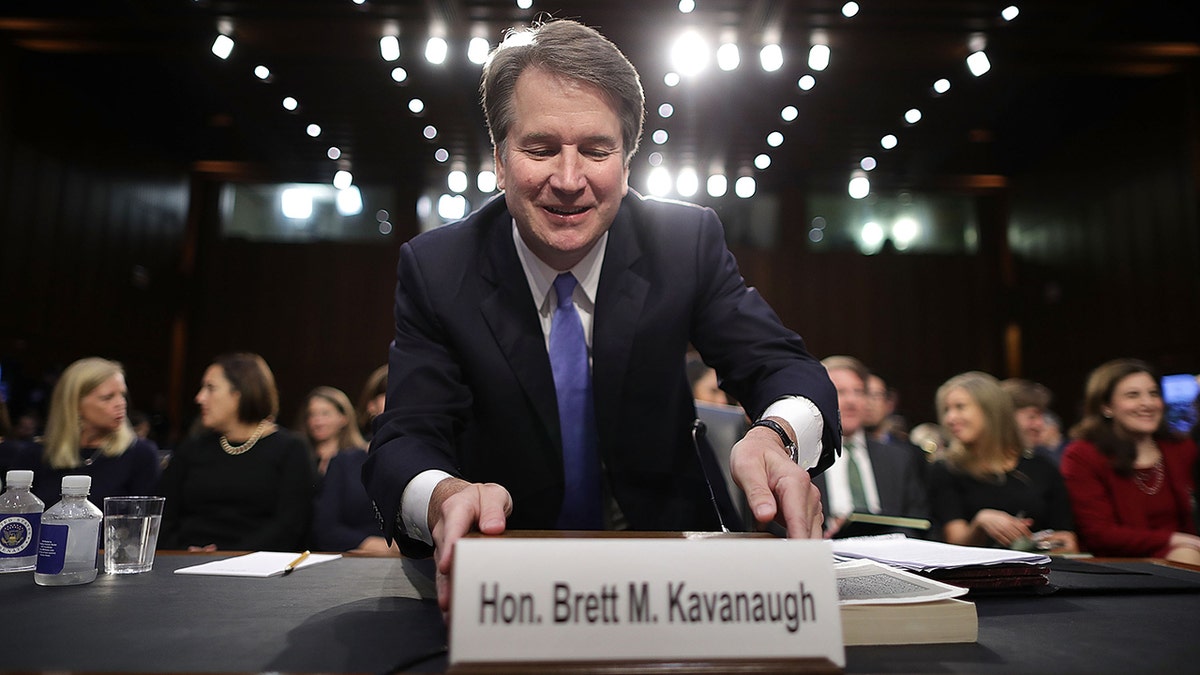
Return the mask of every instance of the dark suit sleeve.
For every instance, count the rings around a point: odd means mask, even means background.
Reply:
[[[459,364],[441,328],[430,298],[421,262],[409,243],[401,248],[395,296],[395,338],[389,350],[388,407],[378,418],[371,451],[362,475],[368,493],[378,512],[382,529],[389,540],[396,538],[404,555],[429,556],[432,548],[406,535],[398,514],[404,489],[415,476],[425,470],[439,469],[456,476],[460,474],[451,453],[456,433],[463,428],[472,401],[470,389],[464,384]]]
[[[693,318],[692,341],[707,363],[717,370],[722,384],[756,420],[771,403],[788,396],[800,396],[812,401],[821,412],[823,421],[823,453],[819,464],[811,473],[818,474],[832,464],[841,445],[841,432],[836,393],[825,369],[809,352],[800,336],[786,327],[757,290],[746,285],[725,242],[723,229],[713,210],[705,209],[700,229],[696,268],[701,271],[701,283]]]

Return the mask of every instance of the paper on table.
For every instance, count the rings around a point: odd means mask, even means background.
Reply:
[[[264,578],[282,575],[288,564],[297,559],[301,554],[297,552],[280,552],[262,551],[196,565],[175,570],[175,574],[231,576]],[[341,554],[310,554],[304,561],[295,567],[297,571],[310,566],[342,558]]]
[[[866,558],[905,569],[916,571],[940,570],[979,565],[1000,565],[1013,564],[1048,565],[1051,559],[1046,555],[991,548],[961,546],[937,542],[907,538],[902,535],[883,535],[876,537],[848,538],[832,540],[835,558]]]
[[[840,605],[865,604],[905,604],[931,602],[962,596],[968,592],[967,588],[947,584],[867,559],[838,562],[834,565]]]

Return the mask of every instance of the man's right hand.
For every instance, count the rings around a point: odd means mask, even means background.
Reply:
[[[434,539],[438,601],[444,617],[448,617],[451,590],[450,585],[450,576],[453,560],[453,548],[458,539],[474,529],[488,535],[497,535],[505,532],[506,518],[512,511],[512,499],[505,487],[492,483],[472,483],[456,478],[447,478],[438,483],[431,496],[428,513],[431,530]]]

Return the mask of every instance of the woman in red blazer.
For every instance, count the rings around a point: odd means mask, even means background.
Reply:
[[[1200,542],[1192,516],[1193,469],[1197,458],[1197,446],[1189,439],[1168,437],[1164,424],[1164,407],[1157,377],[1146,363],[1131,359],[1120,359],[1103,364],[1090,374],[1085,391],[1084,418],[1072,431],[1073,441],[1066,449],[1060,466],[1071,498],[1078,534],[1084,549],[1101,556],[1158,557],[1200,565]]]

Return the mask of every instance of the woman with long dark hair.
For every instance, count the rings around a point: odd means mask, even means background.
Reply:
[[[1160,557],[1200,565],[1200,542],[1192,516],[1193,471],[1197,457],[1197,447],[1191,439],[1172,437],[1165,428],[1164,407],[1157,376],[1148,364],[1134,359],[1118,359],[1101,365],[1093,371],[1087,380],[1083,419],[1070,431],[1073,439],[1064,452],[1061,468],[1068,488],[1081,539],[1088,550],[1097,555],[1115,556]]]

